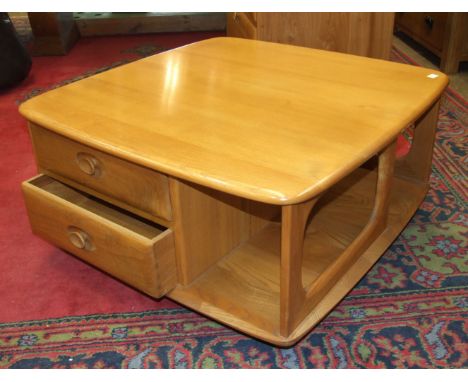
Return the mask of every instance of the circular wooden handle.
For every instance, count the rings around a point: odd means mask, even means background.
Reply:
[[[433,28],[434,23],[434,19],[430,16],[425,16],[424,20],[427,27],[431,29]]]
[[[78,153],[76,157],[77,162],[80,169],[82,171],[87,174],[91,176],[96,176],[100,175],[101,169],[100,171],[100,166],[99,162],[96,158],[91,155],[83,153]]]
[[[68,230],[68,236],[71,243],[78,249],[91,250],[93,247],[90,236],[84,231],[78,228],[74,227],[69,227]]]

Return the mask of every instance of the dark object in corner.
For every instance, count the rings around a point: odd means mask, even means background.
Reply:
[[[20,82],[28,76],[32,63],[31,59],[25,48],[19,40],[15,29],[7,13],[0,12],[0,89],[12,86]]]
[[[71,12],[29,12],[28,17],[34,39],[31,50],[32,56],[66,55],[73,46],[79,37],[78,29],[75,23],[73,13]]]

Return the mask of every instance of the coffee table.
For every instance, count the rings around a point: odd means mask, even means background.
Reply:
[[[28,120],[40,175],[22,184],[33,232],[132,286],[156,298],[166,296],[194,310],[252,336],[282,347],[295,343],[319,322],[356,284],[384,252],[411,218],[427,191],[439,99],[448,81],[444,74],[432,70],[368,58],[306,48],[233,38],[215,38],[178,48],[101,73],[37,96],[21,105],[20,111]],[[404,131],[412,137],[411,151],[401,159],[394,156],[397,137]]]

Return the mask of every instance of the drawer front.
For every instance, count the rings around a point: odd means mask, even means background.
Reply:
[[[440,55],[443,48],[444,36],[445,36],[447,20],[447,13],[421,13],[403,12],[401,13],[397,13],[395,19],[397,27],[414,39],[435,53]]]
[[[160,228],[139,220],[133,216],[128,216],[119,209],[114,209],[96,199],[69,187],[47,176],[40,176],[23,183],[22,188],[32,229],[34,233],[134,287],[154,297],[161,297],[176,285],[176,269],[172,230]]]
[[[148,217],[145,213],[154,216],[170,221],[172,217],[167,176],[104,153],[66,138],[41,127],[31,124],[30,129],[38,165],[40,172],[56,175],[65,181],[69,179],[74,187],[86,186],[85,191],[92,193],[96,191],[98,197],[106,197],[110,202],[131,210],[136,213],[143,212],[143,216]]]
[[[257,29],[255,19],[256,21],[256,13],[251,13],[235,12],[233,13],[228,13],[227,20],[227,36],[232,37],[238,37],[252,39],[257,39]]]

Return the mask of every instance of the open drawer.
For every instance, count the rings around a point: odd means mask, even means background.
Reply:
[[[45,175],[40,175],[23,183],[22,188],[33,232],[45,239],[144,292],[154,297],[161,297],[176,285],[176,270],[173,237],[172,231],[142,219],[125,211],[63,184]]]

